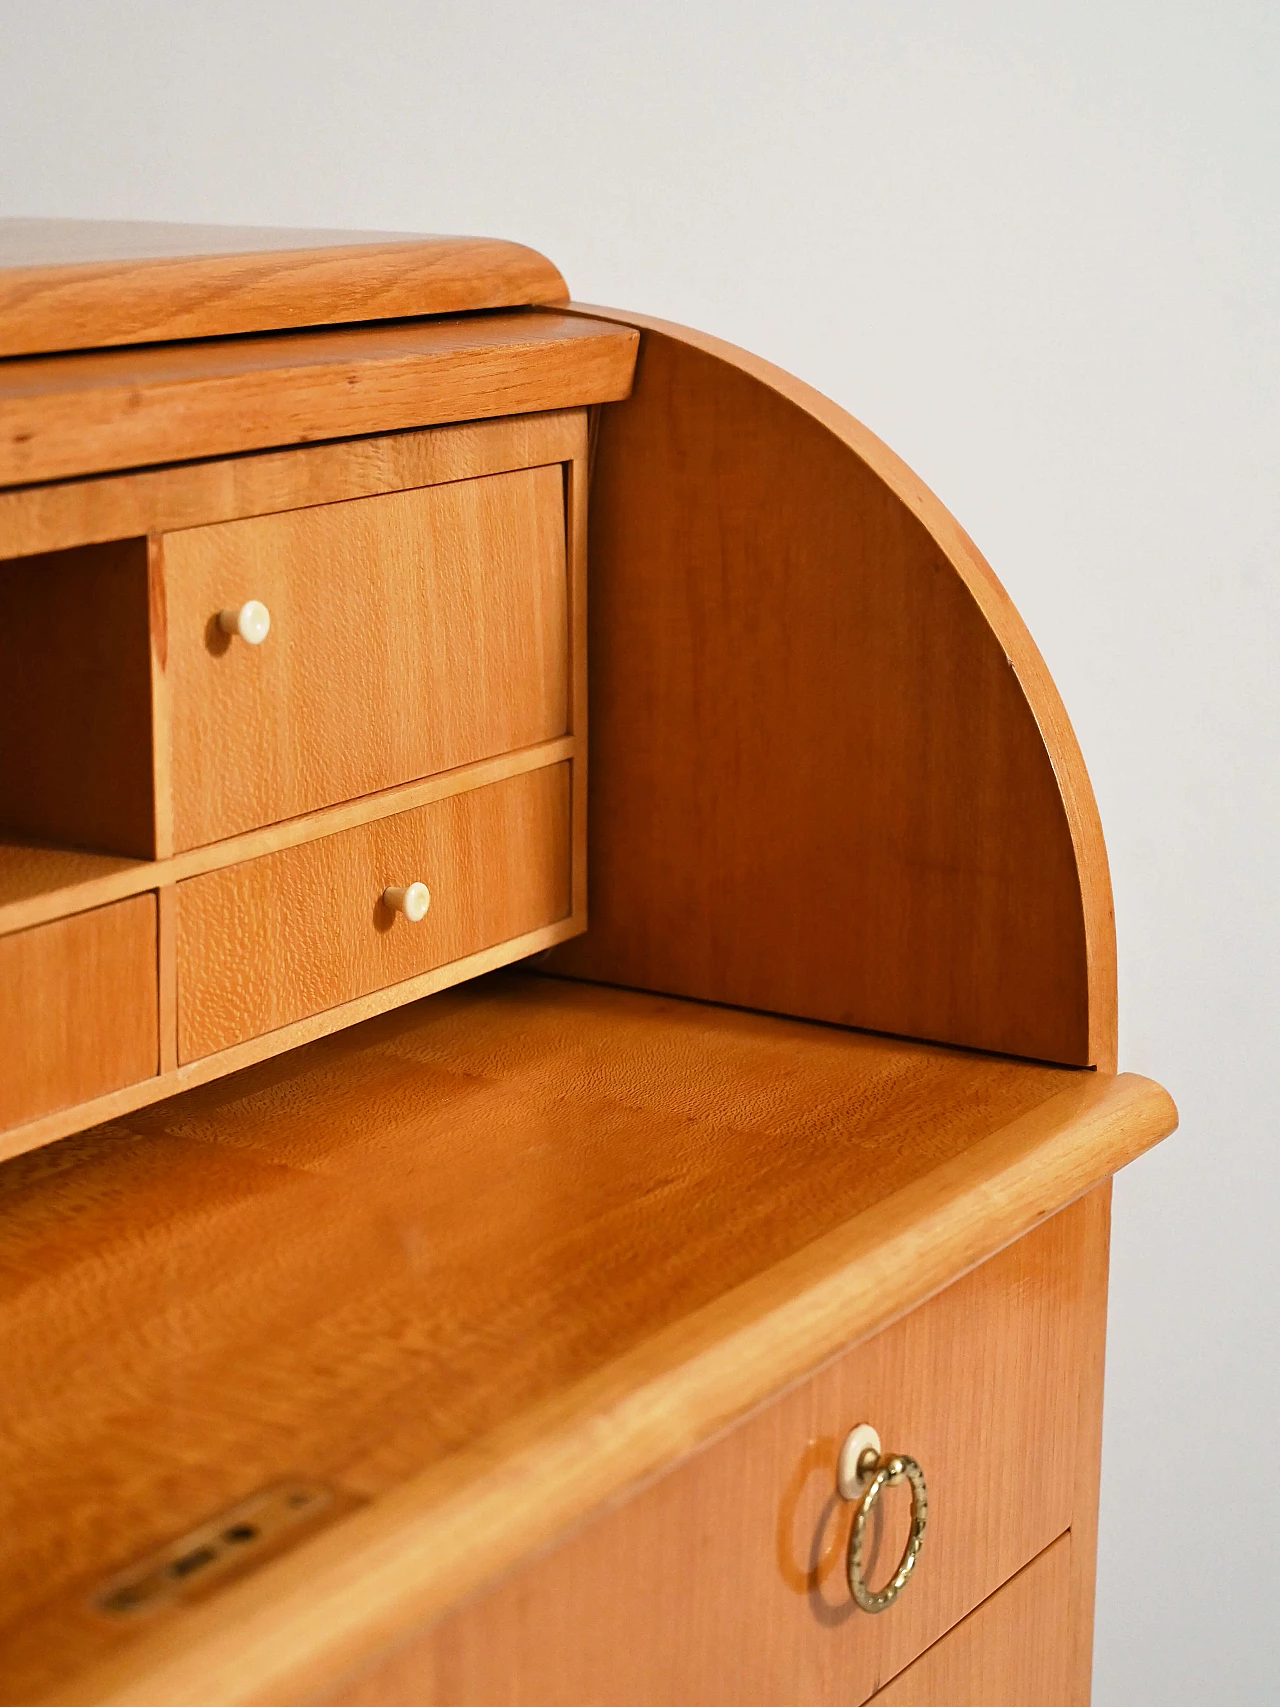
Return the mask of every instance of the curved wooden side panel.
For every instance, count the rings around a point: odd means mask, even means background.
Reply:
[[[1098,815],[1076,739],[1042,659],[990,567],[939,501],[873,434],[805,384],[722,342],[653,320],[590,309],[644,330],[632,398],[601,411],[590,511],[591,815],[589,828],[590,932],[556,952],[555,967],[571,975],[1058,1062],[1115,1067],[1115,945],[1109,874]]]

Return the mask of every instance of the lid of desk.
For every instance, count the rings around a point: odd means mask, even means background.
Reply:
[[[1172,1104],[1148,1081],[1018,1062],[666,998],[514,973],[477,981],[0,1166],[0,1366],[5,1372],[0,1488],[6,1567],[0,1582],[0,1664],[9,1702],[187,1701],[234,1707],[256,1700],[278,1665],[331,1674],[365,1639],[429,1617],[947,1282],[1086,1190],[1172,1127]],[[322,1481],[359,1509],[204,1601],[113,1627],[88,1609],[107,1576],[263,1487],[293,1476]]]
[[[565,303],[568,289],[556,267],[538,252],[514,242],[484,237],[86,220],[0,219],[0,357],[386,319]]]

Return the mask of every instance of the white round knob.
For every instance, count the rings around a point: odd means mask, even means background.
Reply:
[[[415,882],[406,887],[390,887],[383,891],[383,902],[390,910],[401,912],[410,923],[417,923],[424,917],[430,906],[430,891],[423,882]]]
[[[860,1463],[866,1453],[874,1453],[877,1462],[881,1456],[881,1442],[877,1431],[869,1424],[863,1423],[856,1426],[847,1436],[839,1453],[837,1465],[837,1488],[842,1498],[848,1501],[860,1500],[870,1481],[872,1472],[860,1469]]]
[[[270,630],[270,614],[266,606],[257,600],[250,600],[235,609],[223,609],[218,616],[219,627],[226,633],[238,635],[250,645],[258,645],[264,641]]]

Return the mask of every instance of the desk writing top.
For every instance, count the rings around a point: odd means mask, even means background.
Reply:
[[[517,973],[460,988],[0,1167],[0,1343],[12,1420],[0,1460],[5,1533],[19,1543],[0,1588],[0,1657],[15,1699],[171,1701],[249,1702],[273,1677],[350,1658],[353,1646],[434,1614],[634,1483],[677,1459],[770,1393],[913,1305],[1144,1150],[1173,1126],[1170,1100],[1148,1081],[1020,1062]],[[115,1569],[275,1479],[318,1478],[361,1508],[214,1597],[115,1632],[84,1611],[93,1590]]]

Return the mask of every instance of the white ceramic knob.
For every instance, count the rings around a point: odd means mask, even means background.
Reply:
[[[406,887],[390,887],[383,891],[383,902],[390,910],[401,912],[409,922],[416,923],[422,920],[430,906],[430,891],[423,882],[415,882]]]
[[[270,614],[266,606],[257,600],[251,600],[234,609],[224,609],[219,613],[218,624],[222,631],[239,636],[250,645],[258,645],[264,641],[270,630]]]
[[[860,1500],[870,1481],[870,1474],[860,1472],[859,1465],[865,1454],[872,1451],[878,1461],[882,1454],[879,1433],[869,1424],[863,1422],[850,1431],[841,1447],[837,1464],[837,1488],[842,1498],[848,1501]]]

